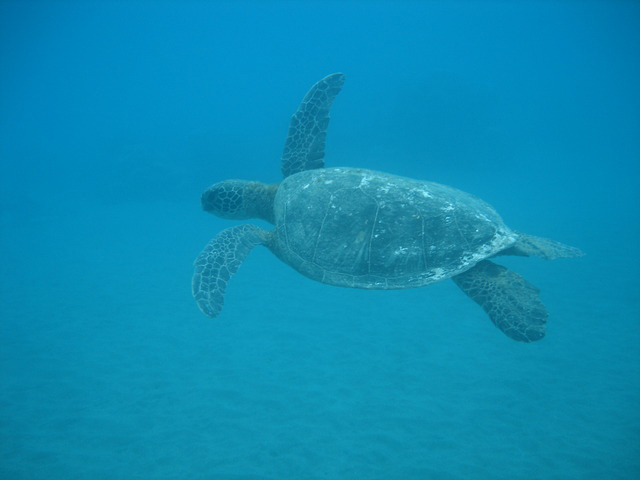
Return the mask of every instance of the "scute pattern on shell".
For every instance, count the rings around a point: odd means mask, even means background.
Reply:
[[[516,238],[492,207],[474,196],[447,186],[369,170],[349,168],[332,168],[301,172],[285,179],[279,188],[275,201],[276,241],[272,248],[281,259],[312,279],[334,285],[363,288],[382,289],[417,287],[437,282],[462,272],[513,244]]]

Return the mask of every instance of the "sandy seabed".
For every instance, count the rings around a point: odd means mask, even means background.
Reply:
[[[190,296],[191,262],[201,248],[226,223],[203,217],[193,206],[139,204],[39,216],[26,222],[3,218],[1,297],[0,479],[209,479],[232,480],[269,479],[323,480],[366,479],[633,479],[640,475],[639,301],[637,280],[620,259],[603,257],[601,252],[583,258],[549,263],[535,259],[503,259],[541,288],[551,315],[547,338],[530,346],[509,340],[450,282],[416,290],[375,292],[329,287],[303,278],[263,249],[255,250],[230,285],[223,314],[214,321],[200,314]],[[599,275],[604,265],[617,275]]]

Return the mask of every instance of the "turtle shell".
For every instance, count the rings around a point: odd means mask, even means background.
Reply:
[[[349,168],[330,168],[303,171],[287,177],[279,186],[274,202],[275,232],[270,248],[284,261],[309,278],[332,285],[371,289],[387,289],[416,287],[438,282],[467,270],[483,259],[490,257],[513,244],[517,237],[505,224],[492,207],[475,196],[441,184],[416,180],[370,170]]]

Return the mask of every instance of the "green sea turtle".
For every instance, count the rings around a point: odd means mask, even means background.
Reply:
[[[227,180],[213,185],[204,192],[201,199],[204,210],[227,219],[261,218],[276,226],[272,232],[247,223],[224,230],[211,240],[196,260],[192,286],[194,298],[204,314],[214,318],[221,312],[227,283],[253,248],[263,244],[284,262],[311,279],[336,286],[370,289],[394,289],[420,287],[450,278],[472,299],[482,307],[496,326],[512,339],[529,343],[543,338],[548,314],[537,289],[519,275],[488,259],[500,255],[538,256],[546,259],[581,256],[581,250],[550,240],[510,230],[492,207],[477,197],[448,186],[359,168],[324,168],[324,150],[330,107],[344,84],[344,74],[336,73],[323,78],[311,88],[292,117],[281,163],[284,179],[281,183],[268,185],[253,181]]]

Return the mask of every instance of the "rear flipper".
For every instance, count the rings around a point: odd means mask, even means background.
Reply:
[[[584,256],[585,254],[579,249],[547,238],[516,232],[518,235],[518,241],[511,247],[502,251],[497,255],[536,256],[547,260],[551,260],[559,258],[570,258]]]
[[[469,270],[454,277],[453,280],[463,292],[482,307],[496,326],[512,339],[524,342],[532,342],[544,338],[548,314],[544,305],[539,298],[539,290],[528,282],[522,277],[502,266],[485,259]]]

